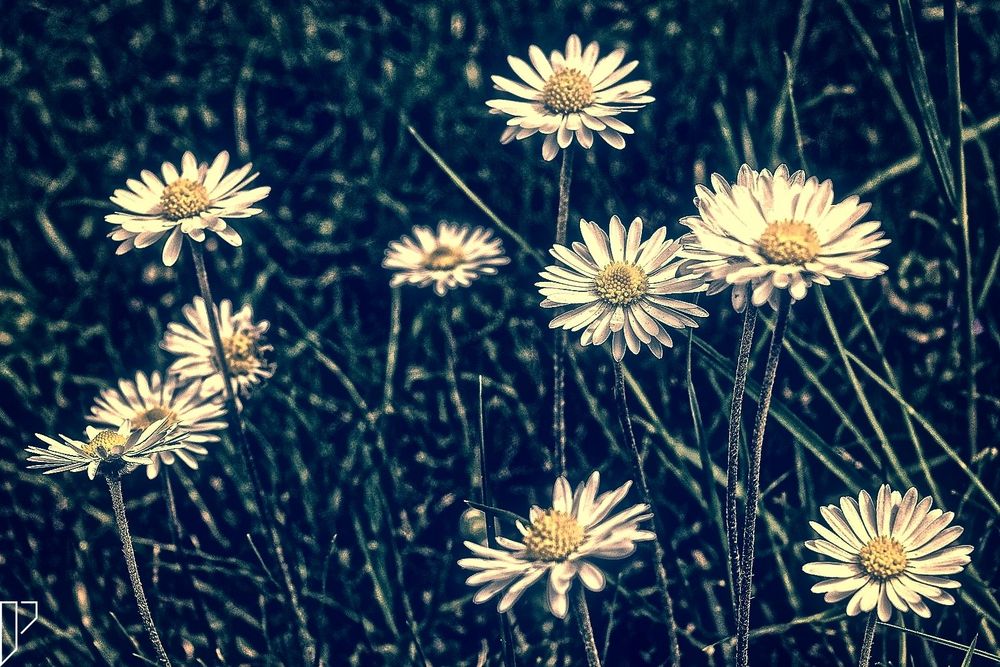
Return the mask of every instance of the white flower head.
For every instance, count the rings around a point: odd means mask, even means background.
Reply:
[[[59,433],[62,442],[42,434],[35,434],[47,447],[28,446],[27,450],[31,455],[27,460],[32,463],[28,467],[34,469],[44,469],[44,474],[87,471],[89,478],[94,479],[98,472],[108,475],[123,475],[131,472],[140,465],[152,465],[152,456],[185,447],[186,432],[167,419],[160,419],[142,428],[133,428],[127,419],[114,429],[99,429],[89,425],[86,429],[87,442],[76,440]]]
[[[567,594],[576,576],[588,590],[599,591],[606,587],[604,572],[591,561],[596,558],[621,559],[630,556],[636,549],[635,543],[654,539],[654,533],[639,528],[639,523],[652,517],[647,504],[637,504],[608,518],[610,513],[624,498],[631,485],[631,481],[612,491],[597,495],[600,477],[595,470],[586,482],[579,484],[574,494],[566,477],[559,477],[554,484],[552,508],[544,510],[536,506],[531,507],[529,526],[518,521],[516,525],[522,537],[520,542],[498,536],[497,541],[501,548],[489,548],[467,540],[465,544],[476,556],[458,560],[460,568],[477,571],[465,581],[469,586],[480,587],[473,597],[474,603],[483,603],[505,590],[498,604],[499,612],[506,612],[533,583],[548,574],[546,603],[550,612],[560,618],[565,618],[568,608]]]
[[[623,113],[637,111],[655,100],[647,94],[652,84],[644,79],[620,83],[639,64],[636,60],[621,66],[625,56],[625,49],[616,49],[600,60],[598,42],[591,42],[584,50],[579,36],[572,35],[567,39],[565,53],[554,50],[548,59],[537,45],[529,48],[530,63],[513,56],[508,56],[508,62],[523,84],[497,75],[492,77],[496,89],[515,95],[521,100],[494,99],[486,101],[491,113],[511,116],[501,137],[501,143],[506,144],[516,139],[521,140],[540,132],[545,136],[542,148],[543,158],[548,161],[555,158],[559,150],[569,147],[575,137],[583,148],[590,149],[595,133],[615,149],[622,149],[625,145],[623,134],[634,134],[634,129],[616,117]]]
[[[685,254],[697,260],[690,269],[703,273],[711,283],[707,294],[717,294],[732,286],[732,302],[737,311],[744,311],[748,297],[756,308],[767,302],[776,308],[780,291],[785,289],[793,300],[802,300],[813,283],[828,285],[831,279],[850,277],[869,279],[879,275],[887,269],[886,265],[871,259],[889,242],[877,221],[858,222],[869,212],[870,204],[860,202],[855,194],[834,205],[833,182],[806,177],[803,171],[791,172],[782,164],[772,173],[766,169],[759,172],[743,165],[733,186],[717,173],[711,176],[712,190],[702,185],[696,185],[698,214],[680,220],[694,231],[684,237]]]
[[[224,298],[218,305],[213,306],[219,325],[224,355],[230,372],[234,394],[246,397],[260,384],[274,375],[275,365],[266,358],[273,348],[262,339],[269,328],[269,322],[265,320],[254,323],[251,305],[246,304],[238,312],[233,312],[232,302]],[[184,305],[182,312],[187,323],[170,322],[160,347],[178,357],[168,369],[168,373],[178,376],[182,381],[202,380],[201,392],[202,396],[212,396],[224,391],[223,375],[217,365],[206,305],[202,297],[195,297],[193,303]]]
[[[913,487],[902,495],[885,484],[881,487],[874,502],[866,491],[861,491],[856,501],[851,497],[842,497],[839,506],[829,505],[819,509],[827,525],[809,522],[822,539],[805,541],[806,548],[835,560],[808,563],[803,566],[803,572],[826,578],[812,587],[812,592],[824,594],[825,602],[835,603],[848,598],[847,613],[851,616],[877,608],[879,620],[889,622],[893,607],[903,613],[909,610],[924,618],[931,616],[924,599],[951,606],[956,601],[945,589],[959,588],[961,584],[946,577],[961,572],[969,562],[973,547],[966,545],[949,546],[963,533],[963,527],[949,526],[955,513],[931,508],[932,500],[929,496],[921,499]]]
[[[226,428],[225,409],[218,396],[205,397],[201,391],[202,380],[196,380],[181,387],[177,376],[168,375],[164,381],[158,371],[147,376],[141,372],[137,372],[134,380],[120,379],[117,388],[111,387],[103,389],[95,400],[87,420],[100,425],[113,426],[129,420],[133,428],[141,429],[158,420],[165,419],[189,433],[180,449],[166,451],[150,456],[152,463],[145,468],[150,480],[156,477],[162,464],[172,465],[178,458],[194,470],[198,467],[198,457],[206,455],[208,451],[204,445],[220,441],[220,436],[215,433]]]
[[[391,242],[385,253],[382,267],[396,271],[389,284],[394,287],[404,284],[412,284],[422,287],[433,284],[435,293],[442,297],[449,290],[457,286],[468,287],[478,276],[496,274],[498,266],[509,264],[510,259],[505,256],[501,240],[493,237],[492,231],[477,227],[461,226],[441,221],[435,234],[429,227],[415,226],[412,231],[415,239],[405,235],[400,240]]]
[[[637,216],[626,230],[618,216],[612,216],[607,234],[595,222],[579,221],[584,243],[574,242],[571,249],[556,244],[549,251],[561,264],[548,266],[539,275],[544,280],[535,284],[545,298],[540,306],[549,308],[571,305],[572,309],[555,317],[548,326],[573,331],[583,330],[581,345],[601,345],[610,337],[615,361],[622,361],[626,349],[637,355],[645,344],[657,358],[662,358],[663,348],[673,344],[667,328],[698,327],[697,317],[705,317],[709,314],[697,305],[676,299],[674,294],[704,292],[705,280],[699,275],[683,275],[684,260],[678,259],[682,244],[666,237],[666,227],[658,228],[648,240],[642,242],[643,222]]]
[[[262,212],[254,204],[268,196],[270,187],[245,188],[259,175],[251,172],[252,163],[226,174],[230,155],[225,151],[218,154],[210,166],[206,163],[198,164],[190,150],[182,155],[180,172],[172,163],[164,162],[161,168],[162,180],[150,170],[142,170],[140,180],[130,179],[126,182],[127,189],[116,189],[110,200],[124,210],[105,216],[106,221],[118,227],[107,236],[115,241],[121,242],[116,251],[120,255],[133,249],[149,247],[169,234],[163,248],[162,259],[166,266],[174,265],[179,255],[184,234],[196,242],[204,241],[206,228],[234,247],[243,244],[240,235],[226,223],[226,218],[246,218]]]

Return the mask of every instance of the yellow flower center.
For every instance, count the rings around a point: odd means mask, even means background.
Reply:
[[[178,422],[176,413],[164,407],[153,407],[135,416],[132,420],[132,426],[136,429],[144,429],[153,423],[166,418],[169,425]]]
[[[818,235],[814,228],[806,222],[788,220],[768,224],[758,242],[760,251],[772,262],[779,264],[802,264],[812,260],[819,254],[820,246]]]
[[[116,431],[112,430],[102,430],[89,441],[82,449],[87,455],[92,457],[97,456],[103,458],[112,453],[114,449],[120,447],[126,442],[127,438],[121,435]]]
[[[883,579],[887,579],[898,575],[904,571],[907,565],[907,559],[902,545],[893,538],[879,536],[869,542],[860,550],[859,555],[860,564],[870,574]]]
[[[464,256],[460,249],[446,246],[439,246],[426,256],[426,268],[433,270],[451,270],[464,260]]]
[[[196,215],[206,210],[210,203],[207,191],[202,184],[183,178],[178,178],[163,190],[160,201],[164,216],[171,220],[179,220]]]
[[[584,528],[572,517],[560,511],[552,509],[542,512],[531,525],[523,540],[529,554],[534,558],[547,561],[556,561],[563,560],[575,551],[584,541]]]
[[[564,114],[579,112],[592,104],[594,99],[593,86],[588,77],[578,70],[566,68],[557,71],[545,82],[542,92],[542,102],[550,112]]]
[[[258,365],[257,352],[257,335],[241,332],[237,332],[232,336],[223,340],[223,347],[224,355],[231,372],[238,375],[246,374],[252,370]]]
[[[637,266],[623,262],[612,262],[603,268],[595,278],[595,286],[597,293],[605,302],[615,305],[629,305],[640,299],[647,292],[649,284],[645,272]]]

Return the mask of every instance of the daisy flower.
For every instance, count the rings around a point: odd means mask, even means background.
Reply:
[[[641,80],[619,83],[639,65],[637,60],[621,66],[625,56],[625,49],[616,49],[598,61],[599,45],[592,41],[584,50],[579,36],[572,35],[567,39],[565,54],[554,50],[548,59],[537,45],[529,46],[530,63],[513,56],[508,56],[508,63],[523,83],[498,76],[491,77],[496,89],[515,95],[521,100],[494,99],[486,101],[491,113],[511,116],[501,137],[501,143],[506,144],[516,139],[522,140],[539,132],[546,136],[542,145],[542,157],[548,161],[554,159],[560,149],[569,147],[575,136],[582,148],[591,148],[595,133],[615,149],[622,149],[625,145],[623,134],[633,134],[634,130],[616,117],[622,113],[638,111],[655,99],[645,94],[652,88],[649,81]]]
[[[153,372],[149,377],[138,371],[134,380],[119,379],[118,388],[105,388],[96,399],[87,420],[98,424],[114,426],[128,419],[134,428],[144,428],[155,421],[164,419],[183,428],[189,434],[183,444],[183,448],[152,455],[152,463],[145,468],[150,480],[156,477],[162,464],[172,465],[178,458],[194,470],[198,467],[197,457],[208,454],[205,444],[217,442],[221,439],[215,432],[226,428],[225,409],[221,403],[201,394],[202,381],[196,380],[179,389],[177,376],[170,375],[163,381],[159,372]]]
[[[59,435],[63,442],[36,432],[36,437],[46,444],[45,448],[34,446],[27,447],[31,469],[45,469],[44,474],[87,471],[89,478],[93,480],[98,472],[106,475],[127,474],[140,465],[152,465],[152,456],[185,447],[186,432],[167,419],[160,419],[142,428],[133,428],[127,419],[115,429],[99,429],[89,425],[86,429],[86,442]]]
[[[924,618],[931,616],[924,599],[951,606],[956,601],[945,589],[959,588],[961,584],[944,576],[960,573],[969,562],[973,547],[966,545],[949,546],[963,533],[963,527],[949,526],[955,513],[931,508],[932,498],[921,498],[913,487],[903,495],[886,485],[881,487],[874,502],[866,491],[861,491],[856,501],[850,497],[841,497],[840,506],[829,505],[819,510],[827,526],[814,522],[809,523],[822,539],[806,541],[805,548],[836,560],[806,563],[803,572],[826,578],[812,587],[814,593],[823,593],[825,602],[835,603],[848,598],[847,613],[851,616],[877,608],[879,620],[889,622],[893,608],[905,613],[909,610]]]
[[[737,311],[743,312],[748,298],[756,308],[767,302],[776,307],[780,290],[787,290],[793,300],[802,300],[813,283],[828,285],[831,279],[850,277],[869,279],[879,275],[887,269],[886,265],[871,260],[888,243],[878,221],[858,222],[869,212],[870,204],[860,202],[855,194],[834,205],[833,183],[829,180],[820,183],[816,177],[806,178],[803,170],[789,174],[787,166],[779,165],[773,174],[766,169],[758,172],[743,164],[733,186],[717,173],[710,177],[714,191],[702,185],[696,186],[698,215],[680,219],[694,231],[683,238],[686,255],[699,260],[691,265],[692,270],[702,272],[711,283],[707,294],[718,294],[733,285],[732,302]]]
[[[164,162],[161,168],[162,180],[150,170],[142,170],[140,180],[130,179],[126,182],[127,189],[116,189],[110,200],[124,210],[105,216],[106,221],[118,227],[107,236],[120,243],[115,254],[123,254],[135,248],[146,248],[169,234],[163,248],[162,259],[166,266],[172,266],[179,256],[183,234],[198,242],[204,241],[206,228],[234,247],[243,244],[240,235],[226,223],[226,218],[246,218],[262,212],[254,204],[269,195],[270,187],[245,188],[259,175],[251,172],[252,163],[226,174],[230,155],[225,151],[218,154],[210,166],[206,163],[199,164],[190,151],[183,153],[180,172],[172,163]]]
[[[648,505],[638,504],[608,518],[612,509],[622,501],[631,486],[630,481],[613,491],[597,495],[600,477],[595,470],[586,482],[579,484],[574,494],[566,477],[559,477],[554,484],[552,508],[544,510],[534,505],[530,511],[530,525],[515,522],[522,537],[521,543],[499,536],[497,541],[501,548],[488,548],[474,542],[464,542],[475,556],[457,561],[461,568],[477,571],[465,581],[469,586],[480,587],[473,597],[474,603],[483,603],[505,590],[498,604],[498,612],[507,612],[528,587],[547,574],[548,578],[546,603],[550,612],[561,619],[566,617],[568,606],[567,594],[575,577],[579,577],[584,586],[591,591],[601,591],[607,582],[604,573],[591,561],[596,558],[623,559],[635,551],[635,543],[654,539],[654,533],[639,528],[639,523],[652,517]]]
[[[417,226],[413,228],[414,239],[405,235],[400,240],[391,242],[381,266],[397,271],[389,283],[394,287],[408,283],[423,287],[433,283],[435,293],[442,296],[450,289],[460,285],[466,287],[480,275],[491,275],[497,272],[496,267],[508,264],[511,260],[504,255],[502,240],[493,237],[492,231],[477,227],[460,226],[442,221],[438,226],[437,235],[429,227]]]
[[[254,324],[252,309],[248,304],[234,314],[230,300],[225,299],[213,307],[219,326],[224,356],[230,371],[233,394],[246,397],[260,384],[274,375],[275,365],[264,357],[273,347],[264,343],[262,338],[270,326],[266,319]],[[160,347],[178,357],[169,367],[168,372],[183,381],[202,380],[201,393],[205,397],[224,392],[223,377],[217,365],[206,305],[202,297],[195,297],[192,304],[185,305],[182,310],[186,323],[170,322]]]
[[[673,298],[674,294],[699,292],[705,290],[705,281],[700,275],[679,275],[684,263],[678,259],[682,244],[666,237],[666,229],[661,227],[642,243],[643,225],[641,218],[634,218],[627,232],[618,216],[612,216],[608,235],[595,223],[581,219],[580,228],[584,243],[576,242],[569,248],[556,244],[549,251],[562,265],[549,265],[539,275],[544,280],[535,284],[545,298],[540,305],[545,308],[571,305],[575,307],[555,317],[548,326],[573,331],[583,330],[581,345],[601,345],[611,336],[614,360],[622,361],[626,348],[636,355],[645,344],[657,358],[662,358],[662,346],[671,347],[673,342],[666,328],[698,327],[695,317],[705,317],[709,314],[699,306]]]

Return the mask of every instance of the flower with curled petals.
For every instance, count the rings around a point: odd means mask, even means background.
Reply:
[[[579,484],[573,493],[566,477],[559,477],[554,484],[552,507],[546,511],[534,505],[530,511],[530,523],[515,522],[521,534],[521,543],[497,535],[498,548],[490,548],[466,540],[465,545],[473,552],[474,557],[459,559],[458,566],[476,572],[467,579],[466,584],[479,588],[473,597],[474,603],[484,603],[502,592],[497,611],[506,612],[532,584],[547,575],[547,608],[556,617],[565,618],[568,608],[568,592],[576,577],[591,591],[602,591],[607,582],[603,571],[593,563],[593,559],[621,559],[633,554],[637,542],[655,539],[653,533],[639,528],[640,523],[652,517],[648,504],[639,504],[609,517],[612,510],[623,500],[632,484],[628,482],[613,491],[597,494],[600,476],[595,470],[585,483]]]
[[[591,148],[595,133],[615,149],[622,149],[625,145],[623,134],[632,134],[635,130],[616,117],[623,113],[637,111],[655,100],[647,94],[652,84],[644,79],[620,83],[638,64],[638,60],[622,65],[625,55],[624,49],[616,49],[600,60],[598,42],[592,42],[584,49],[578,35],[572,35],[567,39],[565,53],[554,50],[548,59],[535,44],[529,47],[530,63],[513,56],[508,56],[508,62],[523,84],[497,75],[492,77],[496,89],[515,95],[521,100],[493,99],[486,101],[491,113],[511,116],[501,137],[501,144],[524,139],[538,133],[545,135],[542,150],[543,159],[553,160],[560,150],[569,147],[575,137],[583,148]]]
[[[182,155],[180,172],[172,163],[164,162],[161,168],[162,180],[150,170],[141,171],[140,180],[130,179],[126,182],[127,189],[116,189],[110,200],[124,210],[105,216],[106,221],[118,227],[107,236],[119,244],[115,254],[123,254],[135,248],[149,247],[167,235],[162,254],[162,262],[171,267],[179,256],[183,234],[200,243],[205,239],[205,229],[214,232],[232,246],[242,245],[242,239],[236,231],[227,225],[226,218],[247,218],[262,212],[254,204],[268,196],[271,187],[246,188],[258,175],[249,163],[226,175],[230,155],[225,151],[218,154],[210,165],[198,162],[189,150]]]
[[[825,579],[812,587],[812,592],[824,594],[825,602],[835,603],[848,598],[847,613],[851,616],[876,609],[880,621],[889,622],[893,608],[901,612],[912,611],[925,619],[931,615],[925,599],[944,605],[953,605],[956,599],[944,589],[960,588],[960,584],[946,576],[960,573],[969,562],[973,546],[952,544],[964,532],[961,526],[949,526],[955,513],[931,508],[933,501],[929,496],[921,499],[914,487],[902,495],[885,484],[880,488],[875,500],[865,491],[861,491],[856,501],[851,497],[842,497],[839,506],[829,505],[819,510],[827,525],[809,522],[822,539],[805,541],[806,548],[835,560],[806,563],[802,571]]]
[[[785,165],[778,166],[773,173],[766,169],[758,172],[743,164],[734,185],[716,173],[711,178],[713,190],[698,184],[695,203],[700,215],[683,218],[679,221],[693,230],[682,239],[686,256],[693,258],[690,269],[705,275],[710,282],[708,294],[717,294],[732,286],[732,299],[735,310],[743,312],[749,299],[756,308],[768,302],[776,309],[780,290],[786,290],[794,301],[803,299],[812,284],[829,285],[831,280],[849,277],[869,279],[884,273],[888,266],[872,259],[889,242],[877,221],[860,222],[871,208],[854,194],[835,205],[832,181],[805,177],[803,170],[791,173]]]
[[[699,306],[674,298],[676,294],[704,292],[706,281],[699,275],[682,275],[684,262],[678,259],[682,244],[666,237],[666,228],[660,227],[647,241],[642,242],[643,224],[639,217],[633,220],[627,231],[618,216],[612,216],[607,234],[595,222],[579,221],[584,243],[576,242],[569,248],[555,244],[550,252],[561,264],[547,266],[539,275],[544,280],[535,284],[543,296],[542,307],[574,306],[553,319],[548,326],[573,331],[583,330],[581,345],[602,345],[610,336],[614,360],[621,362],[627,349],[637,355],[645,344],[657,358],[661,358],[663,346],[672,347],[672,340],[666,328],[698,327],[697,317],[705,317],[709,314]]]

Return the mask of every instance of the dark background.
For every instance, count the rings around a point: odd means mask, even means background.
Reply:
[[[497,504],[523,514],[531,502],[548,503],[551,483],[551,336],[533,284],[539,265],[502,233],[512,264],[441,300],[429,290],[402,289],[396,333],[382,250],[413,225],[449,220],[489,226],[489,220],[441,171],[405,128],[410,123],[497,215],[540,251],[552,243],[559,164],[542,162],[539,137],[501,147],[502,119],[487,115],[491,73],[511,77],[506,55],[526,56],[529,44],[561,50],[570,32],[642,61],[632,77],[650,79],[656,102],[628,119],[637,130],[620,153],[596,139],[594,150],[577,153],[569,219],[640,216],[679,235],[678,217],[692,214],[694,186],[715,170],[732,179],[740,163],[801,166],[787,94],[786,52],[795,65],[793,94],[809,173],[834,179],[838,199],[860,192],[893,241],[881,256],[891,268],[881,279],[855,284],[862,312],[841,283],[823,290],[846,347],[883,378],[891,367],[902,396],[995,493],[997,489],[997,291],[993,288],[1000,206],[994,164],[1000,137],[1000,11],[990,2],[962,2],[959,20],[966,125],[984,124],[982,135],[966,144],[977,322],[980,443],[973,453],[966,434],[968,360],[960,354],[957,231],[921,158],[916,108],[905,70],[896,3],[817,0],[805,3],[703,2],[410,3],[36,2],[9,0],[1,5],[0,50],[0,598],[39,601],[40,622],[27,632],[12,665],[142,664],[133,652],[152,656],[129,587],[104,485],[77,474],[44,477],[24,469],[32,432],[77,434],[100,387],[170,362],[156,344],[196,289],[190,256],[165,269],[158,246],[116,258],[103,216],[113,209],[107,197],[127,179],[193,149],[201,161],[229,149],[235,167],[251,159],[272,191],[261,216],[233,223],[246,241],[240,250],[207,242],[215,296],[253,303],[257,317],[270,320],[278,373],[244,413],[309,621],[326,664],[405,665],[415,656],[407,606],[426,657],[435,665],[471,665],[497,644],[494,608],[473,605],[461,569],[464,498],[478,498],[476,376],[484,375],[487,447]],[[765,450],[763,506],[753,619],[755,665],[853,665],[864,622],[822,602],[801,570],[818,506],[886,481],[902,484],[860,403],[813,294],[794,308]],[[166,648],[177,663],[214,664],[217,645],[231,664],[296,664],[292,618],[244,535],[250,532],[273,570],[239,457],[223,443],[194,472],[178,465],[169,470],[192,581],[182,574],[168,521],[164,482],[135,474],[124,482],[140,566]],[[647,354],[626,359],[648,403],[629,393],[665,538],[685,665],[725,665],[722,640],[733,632],[718,518],[698,444],[723,472],[730,372],[697,346],[688,372],[685,335],[661,362]],[[929,493],[919,454],[975,551],[957,606],[905,623],[948,639],[997,653],[997,518],[916,417],[911,436],[898,401],[855,368],[884,438],[922,494]],[[610,489],[633,474],[615,419],[610,356],[572,341],[567,381],[570,480],[575,484],[596,467]],[[607,565],[617,584],[588,597],[607,664],[662,664],[668,657],[647,544],[631,560]],[[583,658],[575,628],[546,614],[540,585],[515,605],[515,639],[522,664],[580,664]],[[932,92],[940,105],[946,97],[942,7],[932,1],[914,7]],[[695,334],[731,362],[740,325],[725,296],[702,300],[712,315]],[[910,665],[957,665],[963,652],[911,638],[906,644]],[[899,665],[899,632],[882,629],[875,655]],[[691,381],[700,404],[699,441],[686,388]],[[767,337],[759,333],[757,381]]]

